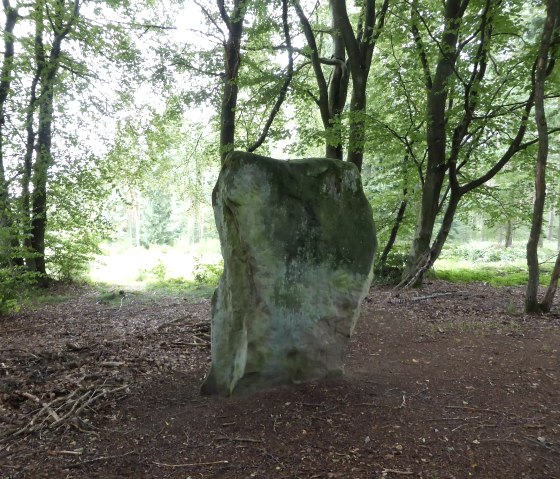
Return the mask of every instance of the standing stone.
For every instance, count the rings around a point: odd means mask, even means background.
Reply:
[[[341,374],[345,349],[358,317],[360,304],[367,293],[371,282],[376,240],[371,208],[363,192],[358,170],[351,163],[330,159],[314,159],[283,161],[241,152],[233,152],[228,155],[213,193],[213,204],[224,260],[224,271],[212,301],[212,366],[202,388],[202,393],[225,395],[283,384],[294,383]]]

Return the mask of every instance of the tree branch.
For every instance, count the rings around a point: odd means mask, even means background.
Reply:
[[[285,41],[288,48],[288,63],[286,77],[282,86],[275,104],[272,109],[261,134],[255,143],[247,149],[248,152],[252,152],[262,145],[267,136],[271,126],[285,99],[293,76],[293,53],[291,47],[292,43],[290,33],[288,19],[288,0],[282,0],[282,19]]]

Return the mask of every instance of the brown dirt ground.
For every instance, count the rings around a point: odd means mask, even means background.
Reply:
[[[481,284],[459,285],[433,281],[420,290],[393,295],[389,288],[374,287],[366,300],[348,354],[344,379],[310,383],[264,391],[247,397],[202,398],[197,391],[208,365],[209,301],[193,303],[180,298],[149,298],[128,294],[110,305],[101,303],[98,294],[87,290],[74,299],[0,319],[0,478],[201,478],[447,478],[560,478],[560,399],[559,380],[560,320],[557,312],[543,318],[520,315],[524,290],[515,288],[494,289]]]

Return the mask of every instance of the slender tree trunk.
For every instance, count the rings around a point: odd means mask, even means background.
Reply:
[[[224,50],[224,63],[225,71],[223,79],[223,87],[221,111],[220,144],[220,152],[222,164],[228,153],[234,149],[235,143],[236,109],[239,89],[238,84],[238,74],[241,62],[240,52],[244,21],[246,0],[235,0],[231,16],[227,13],[224,0],[218,0],[218,5],[222,19],[226,25],[228,32],[228,36]]]
[[[205,226],[205,222],[204,209],[201,204],[199,208],[199,216],[198,214],[200,228],[199,226],[199,242],[201,242],[204,240]]]
[[[428,250],[424,252],[417,263],[416,268],[406,276],[403,276],[402,280],[397,287],[404,287],[421,284],[425,273],[431,268],[439,257],[444,246],[448,238],[457,210],[459,202],[464,194],[460,189],[452,188],[451,193],[446,208],[441,225],[435,240]]]
[[[333,48],[332,57],[338,61],[333,70],[328,92],[328,112],[330,124],[326,126],[326,157],[336,159],[342,160],[344,155],[343,138],[340,122],[340,117],[346,104],[349,80],[349,73],[346,58],[346,52],[343,38],[336,26],[334,17],[331,13],[331,26],[333,32],[331,36],[333,44]],[[331,11],[332,13],[332,0],[331,1]]]
[[[378,270],[383,276],[386,272],[385,266],[389,255],[393,247],[395,242],[401,225],[405,214],[408,203],[407,192],[408,194],[406,187],[403,191],[403,198],[400,203],[398,211],[386,245],[380,257]]]
[[[42,88],[39,111],[39,121],[37,151],[37,156],[33,169],[32,184],[33,182],[32,203],[31,236],[31,246],[34,254],[36,255],[35,262],[36,271],[42,275],[46,275],[45,251],[45,236],[47,224],[47,192],[48,172],[52,162],[51,152],[52,142],[52,123],[54,111],[53,103],[54,101],[54,84],[45,84]]]
[[[554,225],[555,212],[553,208],[551,208],[549,212],[548,223],[548,228],[547,237],[548,241],[553,239]]]
[[[426,137],[428,150],[427,157],[427,168],[422,191],[421,205],[415,234],[405,270],[403,274],[403,281],[415,271],[429,252],[432,235],[438,212],[442,187],[447,169],[446,160],[446,108],[450,79],[454,73],[457,54],[457,44],[461,20],[468,1],[463,3],[459,0],[448,0],[445,5],[445,29],[443,33],[439,57],[433,79],[429,70],[428,59],[420,39],[417,29],[413,28],[416,36],[415,40],[421,61],[424,66],[424,73],[427,90],[427,116],[428,120]],[[412,22],[413,27],[418,20],[413,5]]]
[[[18,11],[10,5],[9,0],[3,0],[3,6],[4,14],[6,19],[4,29],[4,51],[1,70],[0,71],[0,264],[13,264],[13,246],[19,246],[19,241],[14,233],[13,222],[8,185],[6,177],[4,158],[4,142],[5,136],[4,131],[6,103],[10,90],[13,75],[14,53],[14,37],[13,32],[18,19]]]
[[[557,290],[558,282],[560,278],[560,252],[556,259],[554,267],[551,276],[550,282],[542,302],[540,305],[540,310],[545,313],[550,312],[555,295]]]
[[[42,1],[38,1],[36,5],[35,16],[35,43],[34,47],[35,59],[35,73],[31,84],[25,122],[26,130],[26,138],[21,185],[22,191],[21,198],[22,234],[23,238],[25,262],[26,266],[29,271],[37,271],[36,256],[33,251],[31,226],[32,216],[32,211],[31,184],[33,173],[33,157],[35,149],[36,131],[35,133],[34,122],[38,102],[37,91],[41,77],[42,70],[45,64],[45,52],[43,42],[43,5]]]
[[[547,75],[549,54],[550,47],[558,16],[558,0],[547,0],[547,16],[542,34],[538,58],[536,64],[534,84],[535,92],[535,116],[538,134],[538,148],[535,175],[535,196],[530,234],[527,246],[527,261],[529,276],[525,301],[525,312],[530,313],[536,313],[541,312],[541,306],[538,301],[539,276],[540,272],[538,257],[538,247],[542,229],[546,194],[546,171],[549,148],[548,131],[544,100],[545,96],[545,83]]]
[[[451,229],[459,203],[462,197],[461,193],[453,189],[452,188],[451,193],[441,225],[437,236],[431,248],[430,262],[427,269],[431,267],[439,257],[444,246],[449,236]]]
[[[505,243],[505,247],[508,248],[513,246],[513,224],[511,219],[508,219],[506,226]]]
[[[375,0],[362,0],[360,18],[357,32],[355,34],[349,19],[345,0],[330,0],[334,28],[341,34],[349,60],[352,79],[352,95],[350,105],[349,130],[348,161],[356,165],[360,172],[362,168],[365,140],[365,124],[364,119],[367,102],[366,88],[372,60],[373,52],[380,33],[384,25],[386,13],[389,5],[389,0],[384,0],[379,11],[376,12]]]
[[[535,196],[530,234],[527,246],[527,261],[529,276],[525,301],[525,312],[530,313],[536,313],[541,312],[541,307],[538,301],[538,294],[540,270],[538,260],[538,247],[542,229],[546,191],[546,170],[549,148],[547,123],[544,102],[546,75],[550,45],[556,22],[556,0],[548,0],[547,11],[547,18],[543,30],[540,49],[535,71],[535,116],[539,139],[535,175]]]
[[[253,152],[263,144],[269,132],[274,120],[286,98],[293,76],[293,51],[289,26],[288,11],[288,0],[281,0],[282,10],[282,21],[285,41],[288,54],[288,63],[286,76],[280,90],[276,101],[263,128],[261,133],[255,143],[246,150],[249,152]]]
[[[141,246],[141,230],[140,215],[139,206],[136,207],[135,222],[135,244],[136,248],[140,248]]]
[[[365,140],[365,123],[364,118],[366,106],[366,97],[367,73],[363,71],[362,78],[356,78],[352,77],[352,96],[350,104],[350,112],[348,154],[348,161],[356,165],[359,171],[362,170]]]
[[[31,195],[32,206],[31,231],[31,245],[32,251],[35,256],[35,270],[43,276],[42,284],[47,285],[45,253],[45,237],[47,226],[47,189],[49,170],[53,163],[52,152],[52,129],[54,117],[54,99],[61,56],[61,47],[63,41],[69,33],[79,13],[79,0],[73,0],[71,13],[66,11],[67,7],[66,2],[62,0],[55,3],[54,11],[50,11],[49,18],[52,29],[53,38],[51,48],[47,58],[42,43],[42,30],[38,52],[38,62],[41,88],[38,100],[39,112],[36,152],[36,159],[33,166],[32,179],[33,191]],[[35,22],[43,22],[43,2],[38,0]]]
[[[325,135],[325,157],[343,160],[343,153],[342,134],[339,123],[341,114],[345,106],[349,79],[344,42],[341,34],[336,27],[332,4],[334,0],[330,0],[331,11],[333,51],[331,59],[321,58],[314,31],[298,0],[293,0],[293,5],[300,22],[306,41],[310,51],[309,55],[318,89],[318,95],[313,97],[319,109]],[[334,67],[330,81],[328,84],[323,69],[323,63]]]
[[[21,196],[21,212],[22,234],[23,238],[25,263],[29,271],[36,271],[36,266],[34,254],[26,254],[32,251],[31,232],[31,200],[30,185],[32,176],[33,164],[33,156],[36,136],[33,124],[37,100],[36,95],[39,78],[38,71],[32,81],[30,95],[26,117],[26,144],[23,165],[21,184],[22,191]]]

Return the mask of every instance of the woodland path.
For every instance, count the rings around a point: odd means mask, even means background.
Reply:
[[[209,300],[194,303],[181,298],[126,294],[106,304],[95,291],[81,291],[72,299],[0,319],[0,479],[39,478],[217,478],[234,479],[257,478],[408,478],[560,478],[560,314],[532,318],[522,314],[523,288],[493,288],[483,284],[459,285],[433,280],[421,290],[406,291],[396,298],[388,287],[373,287],[367,299],[347,356],[346,376],[340,380],[311,383],[265,391],[247,397],[203,398],[197,392],[209,362]]]

